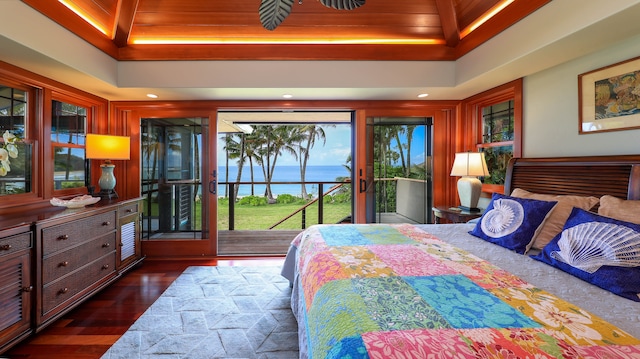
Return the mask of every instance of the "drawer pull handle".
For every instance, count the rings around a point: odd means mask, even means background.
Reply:
[[[105,243],[101,246],[104,248],[109,248],[110,246],[110,244],[109,243]]]
[[[5,245],[1,245],[0,248],[2,250],[10,250],[12,248],[11,244],[3,244]]]
[[[112,223],[110,221],[106,221],[101,224],[104,226],[108,226]]]
[[[109,268],[109,264],[105,264],[102,266],[102,270],[103,269],[105,270]]]
[[[69,263],[68,261],[64,261],[60,263],[59,266],[60,267],[66,267],[70,264]]]
[[[58,293],[61,294],[65,294],[70,290],[66,287],[61,289],[60,289]]]
[[[33,290],[33,286],[29,286],[27,287],[23,287],[22,290],[24,292],[31,292]]]
[[[61,235],[56,239],[61,240],[65,240],[69,239],[69,235],[65,234],[63,235]]]

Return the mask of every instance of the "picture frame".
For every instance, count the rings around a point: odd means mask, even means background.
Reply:
[[[634,129],[640,129],[640,57],[638,57],[578,75],[579,123],[579,134],[583,134]]]

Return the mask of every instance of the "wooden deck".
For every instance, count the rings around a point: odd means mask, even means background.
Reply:
[[[218,231],[218,254],[221,256],[231,256],[235,255],[252,256],[286,255],[292,240],[303,230],[236,230],[232,231]]]

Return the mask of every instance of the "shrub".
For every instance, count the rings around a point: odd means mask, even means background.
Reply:
[[[300,199],[290,194],[282,194],[277,196],[277,203],[285,204],[294,203],[300,200]]]
[[[260,206],[267,205],[267,198],[265,197],[253,196],[246,196],[241,198],[238,202],[239,205]]]

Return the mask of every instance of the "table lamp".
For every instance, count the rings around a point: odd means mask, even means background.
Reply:
[[[100,189],[99,196],[106,199],[119,198],[115,190],[116,180],[114,176],[114,171],[115,165],[111,164],[111,160],[126,160],[130,159],[130,138],[125,136],[101,135],[95,134],[86,134],[86,159],[100,159],[105,161],[101,166],[101,174],[98,183]]]
[[[459,207],[462,209],[472,211],[480,211],[477,207],[482,189],[482,183],[476,176],[485,176],[489,175],[484,153],[482,152],[466,152],[462,153],[456,153],[450,176],[461,176],[457,183],[457,189],[461,204]]]

